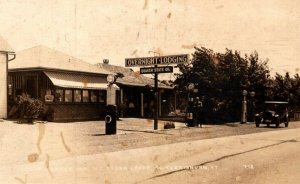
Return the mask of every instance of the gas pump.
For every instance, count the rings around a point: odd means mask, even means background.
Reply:
[[[196,126],[194,124],[194,118],[195,114],[194,109],[194,97],[193,92],[195,88],[194,84],[192,83],[190,83],[187,88],[189,92],[188,95],[188,102],[186,110],[186,126],[188,127],[192,127]]]
[[[116,96],[116,91],[117,89],[115,85],[114,84],[116,79],[115,76],[111,75],[108,75],[107,80],[107,81],[109,84],[107,90],[107,102],[105,120],[105,134],[107,135],[116,134],[117,132],[117,115]]]
[[[189,95],[188,99],[188,103],[186,115],[186,125],[189,127],[193,127],[194,125],[194,120],[193,122],[194,115],[194,113],[193,102],[194,104],[193,99],[194,101],[193,97],[190,97]]]
[[[107,105],[106,108],[105,125],[105,134],[107,135],[116,134],[117,130],[117,106],[115,105]]]

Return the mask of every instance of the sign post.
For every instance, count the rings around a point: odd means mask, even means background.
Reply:
[[[153,66],[155,67],[141,68],[140,69],[140,73],[143,74],[154,74],[154,107],[155,105],[154,114],[154,130],[158,130],[158,111],[159,107],[158,90],[158,74],[161,73],[172,73],[173,71],[173,67],[171,66],[166,66],[158,67],[158,65],[162,65],[179,64],[185,63],[188,61],[188,57],[187,53],[182,55],[178,55],[162,56],[151,57],[133,58],[126,58],[125,61],[125,67],[129,67],[148,66]]]
[[[158,90],[158,73],[155,73],[154,76],[154,90],[155,96],[154,94],[155,99],[154,100],[155,102],[154,107],[155,105],[154,112],[154,130],[157,130],[158,128],[158,109],[159,105]],[[157,67],[157,65],[154,66]]]

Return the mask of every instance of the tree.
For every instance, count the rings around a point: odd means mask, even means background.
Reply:
[[[263,106],[262,107],[263,102],[267,100],[271,100],[273,97],[273,86],[274,86],[272,78],[270,78],[270,72],[268,68],[268,60],[262,61],[260,60],[257,52],[256,51],[247,56],[248,55],[245,56],[248,63],[247,73],[248,79],[248,85],[246,89],[249,92],[255,92],[255,96],[254,98],[256,103],[254,111],[261,111]]]
[[[299,74],[295,74],[293,79],[291,83],[290,98],[290,104],[292,108],[300,108],[300,78]]]
[[[240,117],[241,111],[241,107],[242,91],[247,88],[247,60],[241,57],[240,52],[234,51],[227,49],[225,54],[217,54],[220,61],[218,65],[217,64],[218,69],[219,77],[217,88],[221,89],[222,93],[219,97],[222,102],[223,106],[221,110],[223,111],[222,113],[226,121],[238,121]]]
[[[290,95],[290,91],[292,87],[292,80],[289,75],[289,73],[286,73],[285,76],[279,75],[281,74],[276,73],[274,80],[274,90],[273,88],[274,94],[274,100],[288,101]]]
[[[217,117],[217,121],[239,121],[241,112],[241,108],[242,90],[255,91],[259,100],[265,100],[269,94],[266,94],[270,88],[271,83],[269,79],[269,71],[267,67],[267,61],[261,62],[256,51],[249,56],[242,57],[240,52],[227,49],[225,53],[214,53],[213,50],[202,47],[200,48],[195,48],[195,52],[191,61],[191,63],[178,65],[179,68],[182,74],[177,75],[177,78],[174,83],[181,89],[186,89],[187,84],[194,83],[198,91],[195,95],[205,97],[204,103],[206,114],[210,115],[209,120],[213,121],[213,118]]]
[[[204,96],[205,111],[210,115],[212,114],[208,112],[213,112],[213,111],[218,103],[217,95],[218,97],[221,92],[220,89],[215,87],[218,80],[218,71],[216,65],[218,61],[216,56],[212,50],[203,47],[199,48],[195,48],[195,53],[191,56],[193,56],[191,63],[183,64],[178,65],[181,73],[177,75],[177,78],[174,83],[176,84],[179,89],[184,89],[186,96],[188,92],[186,89],[188,84],[191,83],[195,84],[196,88],[198,89],[198,93],[193,93],[193,95],[198,96]]]

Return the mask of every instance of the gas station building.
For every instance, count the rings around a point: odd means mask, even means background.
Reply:
[[[135,72],[130,69],[105,63],[93,65],[59,51],[41,45],[18,52],[15,60],[8,62],[8,76],[7,83],[0,83],[9,86],[9,91],[1,91],[2,98],[1,102],[8,102],[8,108],[1,104],[1,109],[8,109],[8,114],[3,111],[3,118],[18,118],[18,109],[16,103],[19,95],[26,94],[30,95],[30,97],[42,100],[45,104],[45,112],[51,115],[48,121],[65,121],[92,120],[104,119],[105,113],[105,108],[108,103],[108,98],[113,98],[119,110],[121,117],[153,117],[153,90],[154,80]],[[170,112],[174,97],[173,88],[163,83],[159,83],[159,116],[165,116]],[[115,97],[107,94],[109,92],[107,78],[111,73],[117,77],[114,87],[116,93]],[[4,64],[7,64],[6,52],[1,52],[1,59],[2,69],[7,69]],[[1,75],[5,78],[7,73],[3,71]],[[13,53],[9,46],[8,53]]]

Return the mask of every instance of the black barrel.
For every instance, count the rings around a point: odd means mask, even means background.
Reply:
[[[106,135],[109,135],[116,134],[117,130],[117,106],[115,105],[107,105],[106,107],[105,124],[105,131]]]

